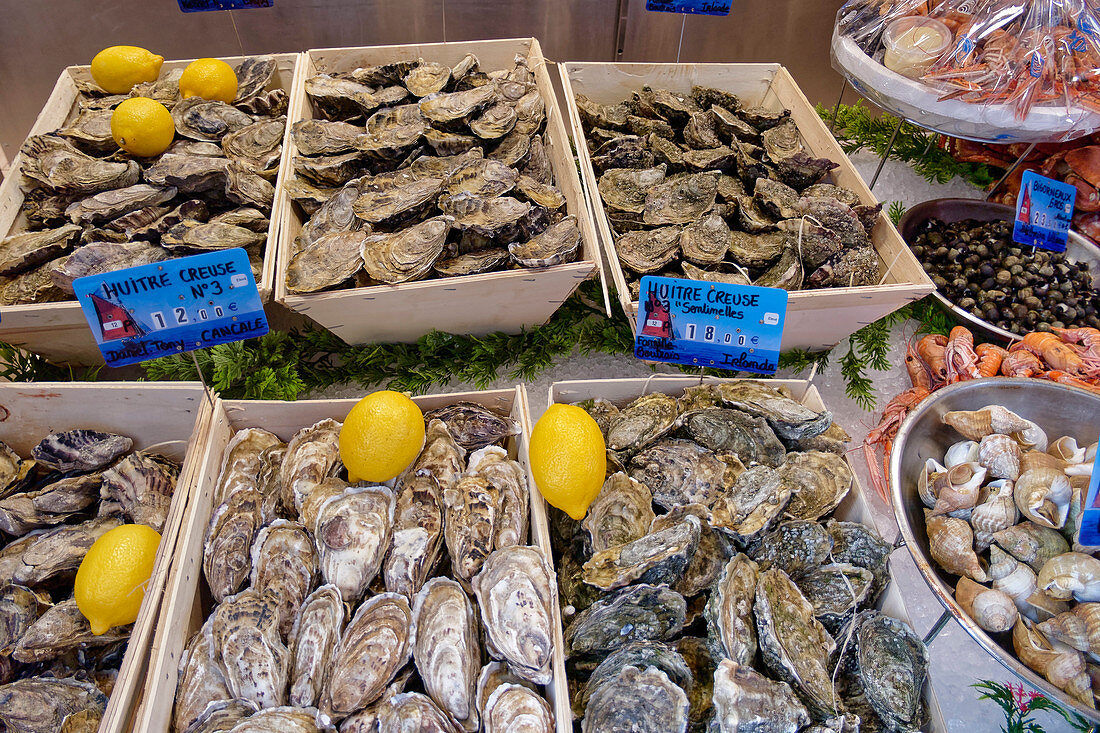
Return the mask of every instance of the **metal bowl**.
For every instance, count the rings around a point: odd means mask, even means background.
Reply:
[[[1013,652],[1010,633],[991,635],[974,623],[955,601],[953,588],[957,579],[932,563],[925,529],[924,506],[917,493],[917,480],[927,458],[942,460],[946,448],[961,439],[960,435],[942,422],[942,415],[953,410],[972,410],[995,404],[1003,406],[1040,425],[1052,439],[1065,434],[1075,436],[1080,444],[1090,444],[1098,438],[1096,415],[1100,413],[1100,396],[1075,388],[1043,380],[993,377],[958,383],[935,392],[905,419],[894,441],[890,462],[891,502],[904,542],[930,589],[973,639],[1010,671],[1044,694],[1095,722],[1100,722],[1100,712],[1081,705],[1018,660]]]
[[[1013,220],[1016,211],[1011,207],[976,199],[945,198],[927,201],[908,209],[897,227],[907,244],[912,244],[920,225],[930,218],[936,218],[948,224],[967,219],[974,219],[980,221]],[[1066,256],[1073,262],[1088,262],[1093,276],[1094,287],[1100,286],[1100,247],[1084,236],[1071,230],[1067,244]],[[992,324],[959,307],[937,290],[932,294],[959,319],[971,327],[1003,341],[1018,340],[1019,336]]]

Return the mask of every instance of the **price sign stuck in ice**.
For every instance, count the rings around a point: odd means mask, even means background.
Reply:
[[[273,6],[274,0],[178,0],[179,7],[184,13],[228,10],[262,8]]]
[[[1025,171],[1022,177],[1013,232],[1013,240],[1021,245],[1038,247],[1055,251],[1065,251],[1075,203],[1076,187],[1040,175],[1032,171]]]
[[[643,360],[771,374],[777,370],[788,297],[787,291],[781,289],[727,284],[676,278],[645,276],[641,282],[635,356]]]
[[[1088,490],[1082,515],[1079,538],[1079,544],[1091,547],[1100,547],[1100,495],[1100,451],[1097,451],[1097,455],[1094,461]]]
[[[246,251],[239,247],[78,278],[72,285],[108,367],[122,366],[205,347],[261,336],[268,332],[268,325]]]
[[[652,12],[663,12],[683,14],[695,14],[725,16],[730,14],[732,0],[646,0],[646,10]]]

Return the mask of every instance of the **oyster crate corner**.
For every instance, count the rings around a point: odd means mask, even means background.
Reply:
[[[188,512],[197,473],[208,437],[212,409],[199,383],[150,384],[118,383],[77,384],[41,382],[30,384],[0,383],[0,439],[22,456],[29,456],[32,448],[50,432],[81,428],[121,434],[133,438],[135,449],[153,448],[182,464],[149,583],[98,732],[119,733],[132,730],[132,717],[143,691],[150,658],[150,647],[183,521]]]
[[[583,94],[602,105],[620,103],[643,85],[688,94],[694,84],[726,90],[771,110],[789,109],[806,147],[817,157],[829,158],[840,165],[824,179],[853,190],[865,204],[879,203],[785,67],[777,63],[641,63],[561,62],[559,66],[573,136],[601,247],[604,252],[622,306],[635,332],[638,302],[632,301],[617,253],[609,220],[603,206],[574,95]],[[848,335],[907,304],[932,293],[935,287],[884,211],[879,214],[870,238],[888,273],[883,285],[791,291],[789,297],[781,349],[830,349]]]
[[[75,299],[69,301],[3,306],[0,324],[0,339],[55,362],[79,365],[103,365],[104,361],[78,303]],[[62,128],[77,117],[78,81],[92,81],[89,65],[69,66],[63,70],[28,136],[46,134]],[[21,209],[25,198],[21,186],[21,169],[23,156],[20,151],[11,161],[7,175],[0,184],[0,239],[22,231],[28,225]],[[278,228],[281,217],[280,202],[286,198],[280,195],[290,129],[289,122],[284,133],[283,152],[275,185],[275,194],[265,248],[262,274],[257,283],[264,304],[271,300],[276,267]],[[271,54],[277,61],[276,70],[268,88],[283,88],[291,101],[299,72],[301,52]],[[175,60],[163,62],[162,73],[184,67],[192,60]],[[249,56],[234,56],[221,59],[232,65],[238,64]]]
[[[621,407],[645,394],[659,392],[680,397],[686,387],[734,381],[756,381],[768,386],[788,388],[795,399],[810,409],[820,411],[827,409],[816,387],[809,380],[779,379],[749,380],[711,377],[665,376],[659,375],[654,377],[592,380],[575,380],[556,382],[549,387],[547,406],[559,403],[570,404],[597,397],[605,399]],[[849,458],[845,456],[853,477],[852,489],[831,515],[838,520],[860,523],[879,533],[870,506],[856,472],[852,469]],[[878,610],[913,627],[898,580],[890,563],[890,581],[875,605]],[[943,733],[948,730],[930,677],[926,677],[922,694],[928,713],[928,719],[921,729],[927,733]],[[568,680],[563,674],[564,709],[569,711]],[[542,523],[548,522],[546,505],[539,494],[537,503],[541,505]],[[528,431],[534,424],[529,413]],[[529,475],[530,484],[534,486],[533,476]]]
[[[288,441],[298,430],[330,417],[341,422],[358,400],[354,399],[300,401],[296,402],[230,400],[216,400],[195,472],[193,498],[183,519],[176,556],[167,581],[155,635],[151,646],[144,694],[134,714],[132,730],[147,733],[167,733],[171,728],[180,657],[187,640],[200,628],[211,610],[210,596],[202,575],[204,537],[213,507],[212,501],[225,448],[236,431],[246,427],[261,427]],[[522,433],[507,440],[508,455],[519,462],[529,478],[528,441],[530,422],[527,395],[522,385],[509,389],[413,397],[422,410],[434,409],[462,401],[474,402],[511,417],[522,427]],[[571,717],[562,720],[558,712],[570,710],[562,649],[560,606],[555,605],[552,619],[556,630],[552,681],[543,691],[555,715],[557,733],[572,733]],[[533,483],[530,487],[529,541],[553,564],[544,504]]]
[[[290,103],[288,126],[313,116],[304,88],[304,80],[320,72],[349,71],[358,67],[418,58],[454,65],[467,53],[475,54],[485,69],[510,68],[517,53],[527,59],[546,107],[544,142],[554,171],[556,184],[565,196],[567,212],[577,217],[582,239],[581,260],[541,269],[522,269],[307,294],[288,294],[284,281],[293,241],[308,218],[283,189],[276,193],[282,219],[279,226],[278,257],[274,287],[275,299],[291,310],[304,315],[350,344],[377,342],[413,342],[433,329],[450,333],[484,335],[497,331],[512,333],[545,323],[574,290],[600,268],[600,254],[595,229],[575,164],[563,112],[558,103],[538,40],[532,37],[499,40],[320,49],[305,51],[300,74],[302,80]],[[288,165],[286,175],[291,175],[296,146],[289,136],[283,152]]]

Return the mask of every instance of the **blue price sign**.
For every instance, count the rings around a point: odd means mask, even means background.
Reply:
[[[1090,482],[1083,509],[1079,538],[1079,544],[1094,547],[1100,547],[1100,499],[1098,495],[1100,491],[1100,451],[1097,451],[1097,455],[1093,465]]]
[[[1076,187],[1040,175],[1032,171],[1025,171],[1022,177],[1013,232],[1013,240],[1022,245],[1038,247],[1056,251],[1065,251],[1074,208],[1076,193]]]
[[[184,13],[226,10],[260,8],[273,6],[274,0],[177,0],[180,7]]]
[[[788,292],[782,289],[728,284],[686,279],[646,276],[641,282],[635,356],[643,360],[771,374],[776,372],[788,298]]]
[[[139,266],[76,279],[72,286],[108,366],[122,366],[209,346],[261,336],[270,330],[245,249],[235,248]]]
[[[646,0],[646,10],[652,12],[664,12],[686,14],[696,14],[725,16],[730,13],[732,0]]]

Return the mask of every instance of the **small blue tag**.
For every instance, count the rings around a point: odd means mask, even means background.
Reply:
[[[732,0],[646,0],[646,10],[652,12],[664,12],[686,14],[695,14],[725,16],[730,13]]]
[[[1100,501],[1098,501],[1098,491],[1100,491],[1100,451],[1098,451],[1093,467],[1088,490],[1082,510],[1082,514],[1079,538],[1079,544],[1094,547],[1100,546]]]
[[[184,13],[241,9],[249,9],[269,7],[273,6],[274,0],[178,0],[179,7]]]
[[[687,279],[647,276],[641,279],[635,357],[643,360],[770,374],[776,373],[788,299],[788,292],[782,289],[728,284]]]
[[[205,347],[262,336],[269,328],[246,251],[238,247],[78,278],[73,283],[75,293],[108,366],[122,366]]]
[[[1077,191],[1075,187],[1038,174],[1030,170],[1023,173],[1020,191],[1017,197],[1017,207],[1012,239],[1018,244],[1065,252]]]

